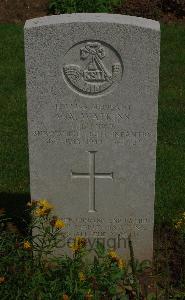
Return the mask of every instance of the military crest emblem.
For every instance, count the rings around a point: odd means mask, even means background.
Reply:
[[[81,43],[73,47],[67,52],[66,57],[66,61],[72,61],[73,58],[78,63],[70,64],[66,63],[63,67],[63,73],[66,81],[71,88],[75,91],[82,94],[92,96],[97,96],[109,91],[113,87],[118,84],[122,77],[123,69],[123,65],[120,57],[116,51],[112,47],[107,44],[95,41],[86,41],[88,42]]]

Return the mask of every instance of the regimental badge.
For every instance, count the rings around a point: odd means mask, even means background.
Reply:
[[[64,66],[63,67],[63,71],[64,77],[69,86],[75,91],[82,94],[86,95],[95,96],[111,91],[113,87],[119,83],[122,77],[123,70],[123,66],[121,58],[115,49],[105,43],[94,41],[86,41],[78,44],[74,46],[66,53]],[[72,61],[72,59],[79,64],[70,64],[66,63]]]

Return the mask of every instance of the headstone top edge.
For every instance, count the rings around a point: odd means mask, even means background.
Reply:
[[[157,21],[150,19],[126,15],[115,14],[99,13],[75,13],[73,14],[68,14],[54,15],[31,19],[26,21],[24,28],[25,30],[30,29],[37,27],[38,27],[61,24],[74,23],[112,23],[119,24],[128,25],[152,29],[150,30],[160,31],[160,23]]]

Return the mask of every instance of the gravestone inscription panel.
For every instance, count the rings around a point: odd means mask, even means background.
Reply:
[[[115,248],[122,254],[128,255],[128,235],[132,239],[136,257],[141,258],[152,258],[153,239],[156,153],[157,131],[159,63],[160,49],[160,33],[159,22],[135,17],[103,14],[72,14],[70,15],[50,16],[27,21],[25,27],[25,48],[27,83],[27,101],[30,171],[31,195],[32,199],[45,198],[52,202],[56,209],[56,214],[65,220],[66,243],[75,236],[84,236],[89,241],[89,245],[98,240],[105,244],[106,248]]]

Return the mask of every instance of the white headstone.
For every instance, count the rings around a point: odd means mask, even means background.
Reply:
[[[96,240],[102,241],[109,248],[117,248],[121,254],[128,255],[128,236],[131,234],[136,257],[142,259],[151,258],[153,249],[153,236],[156,154],[158,101],[159,68],[160,46],[160,30],[159,23],[155,21],[129,16],[102,14],[74,14],[44,17],[27,21],[25,27],[25,46],[27,81],[28,121],[31,194],[32,199],[45,198],[55,205],[57,215],[65,219],[68,238],[75,236],[83,236],[90,240],[91,245]]]

